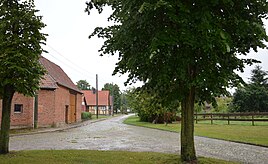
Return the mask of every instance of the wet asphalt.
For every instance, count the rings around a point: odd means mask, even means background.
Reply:
[[[53,149],[57,150],[68,149],[105,150],[136,151],[175,153],[179,154],[180,150],[180,137],[178,133],[162,131],[161,130],[151,129],[122,124],[122,121],[130,115],[116,117],[84,126],[76,128],[54,132],[29,135],[14,136],[10,137],[10,150],[49,150]],[[268,148],[244,144],[225,141],[201,137],[195,137],[195,144],[197,155],[200,156],[209,157],[244,163],[268,164]]]

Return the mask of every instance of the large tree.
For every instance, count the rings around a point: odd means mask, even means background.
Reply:
[[[226,93],[226,87],[236,84],[242,80],[234,70],[243,71],[244,64],[252,64],[256,60],[248,59],[243,59],[243,55],[245,55],[252,49],[257,51],[258,46],[262,48],[266,47],[264,43],[267,39],[262,19],[267,17],[268,6],[266,0],[243,1],[239,0],[225,0],[203,1],[184,0],[180,1],[176,0],[152,0],[148,1],[130,0],[116,0],[112,1],[104,0],[93,0],[88,2],[86,11],[90,12],[91,9],[95,8],[101,13],[107,5],[112,7],[113,11],[108,20],[115,22],[112,26],[96,28],[90,37],[95,35],[106,39],[100,51],[101,55],[106,54],[119,55],[119,61],[115,69],[114,73],[128,73],[128,84],[139,79],[145,83],[143,88],[149,92],[153,92],[165,102],[172,102],[175,98],[181,102],[182,119],[181,124],[181,161],[192,162],[196,161],[196,156],[194,144],[194,103],[196,99],[203,101],[214,101],[215,96]]]
[[[35,92],[39,87],[39,83],[40,79],[44,73],[44,69],[40,64],[38,60],[43,50],[40,45],[45,39],[45,35],[39,31],[45,26],[41,21],[41,17],[35,15],[37,11],[34,8],[34,2],[30,0],[22,2],[18,0],[1,0],[0,3],[0,96],[2,99],[2,115],[0,139],[0,154],[4,154],[9,152],[9,140],[10,118],[12,98],[15,92],[21,93],[25,95],[34,96]]]
[[[112,97],[113,95],[113,107],[116,114],[118,111],[121,107],[121,92],[119,86],[116,84],[110,83],[106,83],[102,89],[103,90],[109,90],[111,95]]]
[[[90,84],[85,80],[78,80],[80,81],[76,82],[77,86],[80,90],[91,90]]]

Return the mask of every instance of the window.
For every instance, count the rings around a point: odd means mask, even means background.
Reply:
[[[15,104],[14,111],[14,113],[22,113],[23,111],[23,104]]]

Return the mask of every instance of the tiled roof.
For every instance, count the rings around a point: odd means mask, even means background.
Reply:
[[[46,73],[41,80],[40,87],[42,89],[54,89],[58,88],[58,86],[56,82],[50,75]]]
[[[78,92],[81,93],[82,93],[77,87],[71,80],[65,72],[59,66],[52,62],[42,56],[41,56],[39,60],[42,65],[43,65],[47,72],[47,74],[45,75],[43,80],[41,80],[41,88],[51,88],[51,89],[56,87],[57,89],[57,85],[60,85]]]
[[[110,96],[109,91],[105,90],[103,91],[98,91],[98,105],[101,105],[106,106],[110,105],[109,102],[109,100]],[[92,90],[82,90],[82,91],[84,94],[85,100],[86,98],[86,103],[87,105],[91,105],[95,106],[96,104],[96,94],[94,94]]]

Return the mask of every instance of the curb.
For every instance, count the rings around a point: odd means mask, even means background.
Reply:
[[[88,125],[94,123],[102,121],[109,119],[111,118],[101,118],[103,119],[93,120],[89,120],[82,122],[78,123],[75,125],[71,125],[66,127],[58,128],[52,129],[54,128],[50,128],[38,131],[31,132],[21,133],[15,134],[11,134],[9,135],[10,137],[19,136],[31,135],[38,134],[46,133],[55,132],[66,130],[67,130],[80,127]]]

